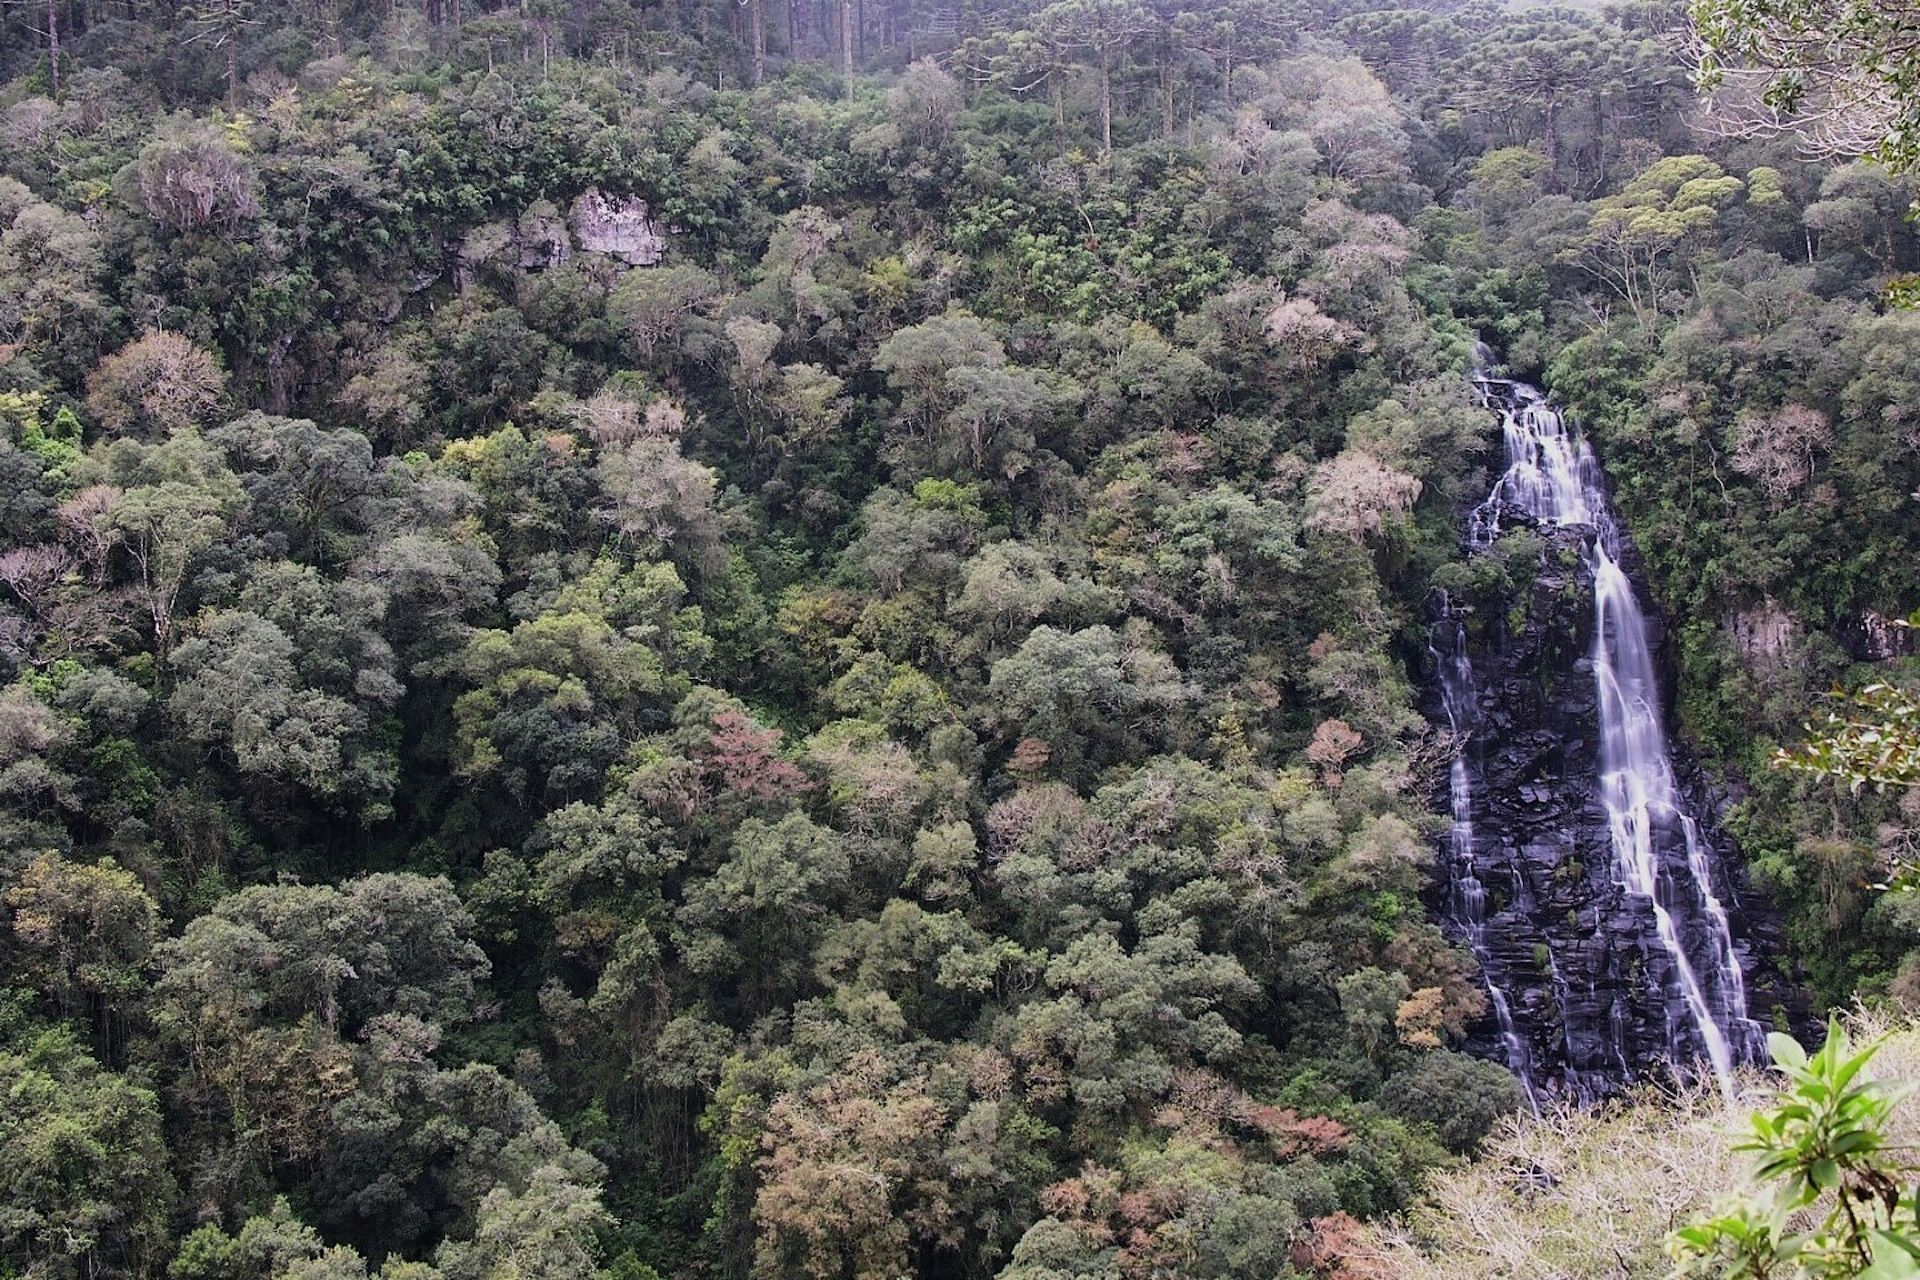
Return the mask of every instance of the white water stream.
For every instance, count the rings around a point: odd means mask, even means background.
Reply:
[[[1517,510],[1534,523],[1589,528],[1585,555],[1594,593],[1595,623],[1591,663],[1597,688],[1600,743],[1599,793],[1608,815],[1616,883],[1651,908],[1658,944],[1668,964],[1663,989],[1670,1059],[1677,1065],[1704,1056],[1723,1089],[1731,1090],[1733,1065],[1756,1055],[1764,1036],[1748,1016],[1744,981],[1725,908],[1714,890],[1709,850],[1676,782],[1662,717],[1646,618],[1620,562],[1620,537],[1597,462],[1589,449],[1534,387],[1483,376],[1479,382],[1489,407],[1501,412],[1508,467],[1469,524],[1469,546],[1483,550],[1500,534],[1502,516]],[[1486,968],[1485,912],[1473,859],[1472,801],[1464,759],[1456,759],[1454,789],[1455,909],[1470,944]],[[1471,695],[1472,672],[1460,633],[1457,655],[1438,654],[1446,713],[1460,732],[1458,701]],[[1508,1060],[1532,1095],[1535,1088],[1504,992],[1489,975],[1490,992]]]
[[[1501,1038],[1502,1056],[1521,1084],[1529,1107],[1537,1115],[1540,1111],[1530,1051],[1517,1028],[1508,992],[1499,977],[1487,936],[1487,894],[1479,872],[1473,818],[1473,794],[1465,747],[1477,726],[1477,690],[1464,625],[1448,615],[1443,625],[1450,625],[1451,643],[1447,652],[1431,649],[1439,670],[1444,710],[1451,730],[1462,745],[1451,765],[1449,784],[1452,820],[1450,844],[1451,909],[1480,968]]]

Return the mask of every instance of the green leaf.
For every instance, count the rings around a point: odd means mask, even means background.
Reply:
[[[1870,1237],[1873,1260],[1872,1265],[1859,1274],[1860,1280],[1917,1280],[1920,1276],[1920,1263],[1906,1247],[1886,1232],[1874,1231]]]
[[[1786,1033],[1774,1032],[1767,1035],[1767,1044],[1769,1052],[1775,1063],[1783,1067],[1796,1068],[1803,1068],[1807,1060],[1806,1052],[1796,1039]]]

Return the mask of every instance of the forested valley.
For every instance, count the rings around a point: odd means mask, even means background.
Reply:
[[[1518,627],[1558,552],[1526,527],[1469,556],[1462,521],[1502,472],[1500,430],[1470,383],[1477,343],[1567,407],[1603,459],[1663,641],[1675,740],[1720,809],[1779,984],[1752,1017],[1804,1038],[1836,1007],[1920,1008],[1920,898],[1898,890],[1920,843],[1920,790],[1771,766],[1842,689],[1905,687],[1920,576],[1920,313],[1902,306],[1919,258],[1904,170],[1704,111],[1683,9],[1333,0],[421,0],[33,0],[0,17],[0,1277],[207,1280],[1029,1280],[1412,1275],[1367,1224],[1412,1213],[1494,1133],[1511,1167],[1527,1094],[1484,1050],[1489,998],[1435,886],[1452,741],[1432,702],[1434,600]],[[1631,1267],[1541,1275],[1664,1275],[1656,1235]]]

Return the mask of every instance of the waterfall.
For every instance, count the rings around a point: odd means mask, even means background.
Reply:
[[[1447,653],[1430,649],[1439,671],[1444,713],[1459,747],[1450,768],[1449,790],[1452,821],[1449,846],[1450,910],[1479,966],[1499,1031],[1503,1059],[1520,1083],[1530,1109],[1538,1116],[1540,1110],[1530,1054],[1513,1016],[1511,999],[1502,981],[1488,941],[1486,921],[1487,895],[1477,864],[1471,776],[1466,759],[1476,724],[1478,695],[1468,650],[1465,626],[1443,607],[1442,627],[1451,622],[1451,644]]]
[[[1743,982],[1726,919],[1697,850],[1697,823],[1686,813],[1674,783],[1643,618],[1629,580],[1597,537],[1591,551],[1597,615],[1594,668],[1600,698],[1603,771],[1601,781],[1617,868],[1628,889],[1651,902],[1660,942],[1672,961],[1686,1015],[1723,1086],[1730,1081],[1734,1055],[1729,1036],[1740,1033],[1747,1017]],[[1705,932],[1712,949],[1708,957],[1719,998],[1713,1001],[1682,944],[1662,877],[1673,873],[1656,855],[1656,828],[1678,825],[1689,852],[1684,871],[1706,915]]]
[[[1609,1078],[1629,1075],[1631,1027],[1624,996],[1603,1000],[1597,963],[1608,964],[1607,980],[1639,985],[1664,1014],[1663,1057],[1678,1069],[1704,1061],[1723,1089],[1730,1089],[1733,1067],[1762,1053],[1763,1035],[1748,1014],[1746,989],[1729,915],[1714,886],[1714,855],[1677,782],[1663,719],[1647,621],[1621,560],[1622,538],[1596,458],[1537,389],[1482,373],[1475,375],[1484,402],[1501,416],[1507,466],[1487,498],[1469,517],[1469,553],[1485,552],[1510,525],[1567,530],[1582,540],[1585,577],[1593,599],[1593,640],[1586,664],[1591,668],[1598,749],[1593,793],[1604,810],[1616,912],[1595,907],[1592,927],[1609,935],[1571,956],[1557,954],[1549,938],[1540,943],[1562,1022],[1563,1085],[1582,1095],[1588,1092],[1579,1063],[1597,1064]],[[1476,799],[1468,756],[1474,732],[1479,697],[1464,628],[1447,603],[1436,626],[1433,647],[1444,713],[1453,732],[1469,739],[1452,763],[1449,920],[1480,962],[1506,1060],[1534,1100],[1537,1064],[1515,1016],[1499,947],[1489,940],[1485,893],[1475,830]],[[1586,984],[1584,1008],[1605,1013],[1583,1016],[1577,1053],[1569,988],[1574,981]],[[1625,948],[1638,948],[1639,958],[1623,966],[1617,957]]]

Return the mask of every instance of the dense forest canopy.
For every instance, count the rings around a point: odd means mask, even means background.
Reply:
[[[1464,380],[1478,337],[1570,404],[1599,444],[1673,636],[1683,734],[1735,801],[1731,817],[1797,971],[1820,1001],[1920,1000],[1920,907],[1869,889],[1920,840],[1917,803],[1764,767],[1831,684],[1902,679],[1905,614],[1920,603],[1920,316],[1885,304],[1886,282],[1919,265],[1904,180],[1876,166],[1699,128],[1675,9],[1170,0],[667,0],[663,3],[39,0],[0,10],[0,1173],[0,1275],[191,1280],[1220,1276],[1336,1275],[1355,1220],[1398,1210],[1522,1102],[1508,1073],[1459,1049],[1485,1005],[1470,956],[1437,928],[1427,896],[1448,742],[1417,709],[1432,593],[1495,610],[1540,564],[1525,530],[1468,563],[1459,518],[1490,483],[1495,434]]]

